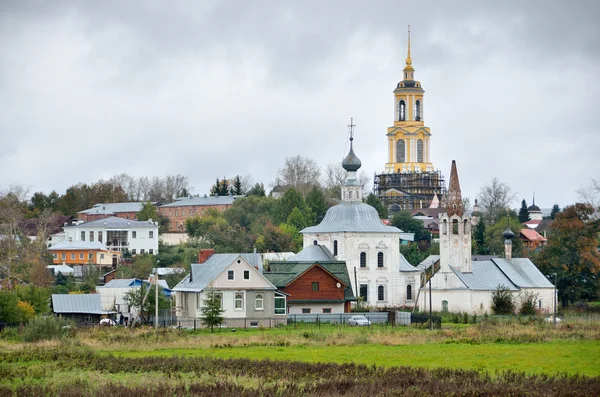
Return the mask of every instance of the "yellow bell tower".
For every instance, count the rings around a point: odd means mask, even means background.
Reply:
[[[430,160],[430,129],[424,126],[424,91],[419,81],[415,81],[410,50],[410,25],[408,31],[408,49],[406,61],[406,65],[403,70],[403,80],[398,83],[394,93],[394,124],[387,129],[387,133],[389,148],[389,154],[385,169],[386,173],[424,172],[433,171],[433,166]]]

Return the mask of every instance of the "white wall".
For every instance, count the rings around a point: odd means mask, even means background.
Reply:
[[[107,232],[111,230],[123,230],[127,231],[127,239],[129,243],[128,249],[131,252],[136,249],[136,254],[140,254],[142,249],[149,254],[151,249],[154,255],[158,253],[158,244],[159,240],[158,231],[158,226],[150,227],[138,227],[132,226],[127,229],[123,228],[119,229],[106,229],[100,226],[90,227],[83,224],[75,226],[65,227],[65,240],[81,241],[81,231],[85,232],[85,241],[90,241],[90,232],[94,232],[94,241],[99,241],[105,245],[107,241]],[[102,231],[102,241],[99,240],[98,235],[98,231]],[[150,231],[153,231],[153,237],[150,239]],[[132,237],[134,230],[136,233],[136,238]]]

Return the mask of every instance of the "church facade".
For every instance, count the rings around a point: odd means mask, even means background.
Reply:
[[[347,173],[346,179],[342,187],[342,203],[330,208],[320,224],[302,230],[304,247],[312,245],[322,245],[328,248],[337,260],[345,261],[355,296],[362,298],[362,302],[373,307],[414,306],[420,271],[409,264],[399,251],[401,237],[406,234],[397,228],[385,225],[381,220],[375,208],[362,202],[362,188],[355,175],[362,164],[353,150],[351,135],[349,153],[342,164]]]

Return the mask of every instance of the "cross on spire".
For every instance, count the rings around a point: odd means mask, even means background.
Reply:
[[[351,120],[350,125],[348,125],[350,133],[350,141],[353,141],[353,131],[355,126],[356,126],[353,122],[353,117],[351,117]]]

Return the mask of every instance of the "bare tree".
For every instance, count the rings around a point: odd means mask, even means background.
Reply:
[[[341,187],[345,180],[347,173],[339,163],[337,164],[330,164],[326,167],[323,179],[323,185],[328,193],[329,196],[335,196],[335,198],[339,198],[341,194]],[[364,171],[360,171],[357,175],[357,179],[361,186],[364,194],[367,190],[368,186],[371,181],[371,177]]]
[[[484,220],[489,224],[495,223],[497,214],[500,210],[508,207],[511,202],[515,200],[516,194],[512,192],[509,186],[498,180],[495,176],[490,183],[482,187],[478,195],[479,202],[482,212]]]
[[[299,155],[292,157],[286,157],[283,168],[280,168],[277,172],[275,183],[286,187],[292,187],[305,196],[313,186],[320,186],[319,179],[320,179],[321,171],[319,166],[314,160]]]
[[[578,196],[579,200],[585,203],[589,204],[594,208],[598,210],[600,207],[600,180],[594,179],[592,177],[590,184],[585,186],[581,186],[577,191]]]
[[[11,185],[8,191],[0,192],[0,269],[7,279],[9,288],[13,288],[13,279],[18,279],[17,274],[24,255],[23,248],[27,245],[21,242],[23,235],[20,230],[19,227],[24,217],[27,207],[27,201],[28,191],[23,186],[17,185]]]

